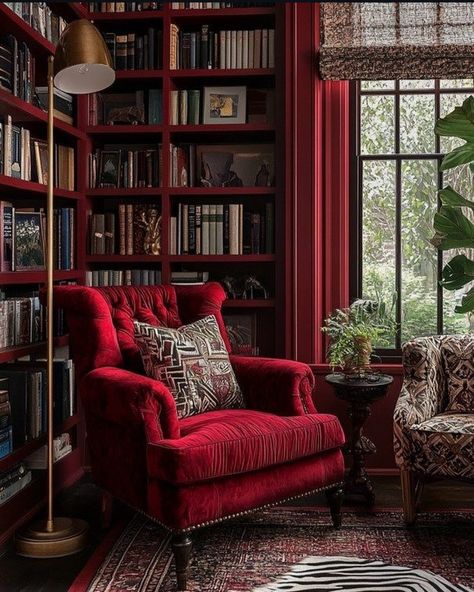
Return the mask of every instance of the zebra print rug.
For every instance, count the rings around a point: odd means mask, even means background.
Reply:
[[[404,528],[401,511],[344,512],[343,526],[339,531],[333,528],[327,511],[301,507],[281,507],[194,532],[194,559],[190,572],[188,592],[300,592],[340,590],[354,592],[426,592],[465,592],[474,586],[474,514],[467,512],[434,512],[420,515],[415,529]],[[109,541],[98,548],[68,592],[176,592],[176,582],[169,538],[158,526],[140,515],[135,515],[125,527],[109,534]],[[352,557],[350,571],[344,574],[349,566],[340,564],[336,582],[333,569],[329,573],[330,581],[314,582],[314,577],[323,577],[327,556],[336,557],[336,561],[343,562]],[[382,577],[386,577],[395,572],[402,580],[394,587],[382,587]]]
[[[389,565],[381,561],[348,557],[332,556],[330,557],[310,557],[306,558],[291,568],[290,572],[277,579],[275,583],[254,588],[254,592],[316,592],[320,591],[371,592],[473,592],[465,586],[452,584],[442,577],[426,571],[398,566]]]

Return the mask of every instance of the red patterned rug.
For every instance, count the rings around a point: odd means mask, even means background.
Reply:
[[[474,514],[466,512],[435,512],[420,515],[415,529],[404,528],[400,512],[385,511],[369,513],[344,512],[343,527],[338,531],[334,530],[327,514],[308,508],[293,508],[283,507],[262,512],[256,515],[205,529],[194,534],[194,561],[190,571],[189,592],[250,592],[255,588],[274,590],[270,583],[280,581],[282,575],[306,558],[334,556],[378,560],[392,566],[399,566],[432,572],[454,584],[454,590],[474,586]],[[176,592],[176,583],[168,536],[155,524],[137,514],[121,533],[111,533],[108,540],[109,551],[103,547],[91,558],[68,592]],[[286,590],[328,590],[334,588],[296,587],[281,587]]]

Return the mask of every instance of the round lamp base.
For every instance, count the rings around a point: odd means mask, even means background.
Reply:
[[[32,558],[56,558],[75,554],[83,550],[86,544],[88,527],[87,523],[83,520],[59,517],[53,519],[53,528],[52,532],[48,532],[46,525],[46,520],[36,521],[15,535],[15,544],[17,553],[22,556]]]

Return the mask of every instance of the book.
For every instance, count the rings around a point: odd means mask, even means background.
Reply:
[[[14,214],[13,227],[13,270],[18,271],[44,270],[45,266],[45,254],[43,212],[20,211],[16,209]]]
[[[31,481],[32,475],[30,470],[28,470],[22,465],[24,469],[20,475],[9,480],[4,486],[0,488],[0,505],[4,504],[12,497],[26,487]]]

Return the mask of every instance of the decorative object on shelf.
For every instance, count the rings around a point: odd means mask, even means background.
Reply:
[[[47,518],[35,522],[16,535],[16,548],[20,555],[39,558],[57,557],[76,553],[85,547],[88,525],[82,520],[55,517],[53,513],[53,431],[54,373],[53,365],[54,353],[53,326],[54,318],[53,301],[54,219],[53,214],[54,206],[53,183],[54,177],[51,173],[54,169],[54,129],[53,125],[54,105],[54,86],[65,92],[72,94],[83,94],[98,92],[111,85],[115,79],[115,73],[111,66],[112,62],[103,38],[95,27],[88,20],[83,19],[71,22],[63,32],[57,46],[55,54],[48,57],[48,171],[47,200],[47,289],[46,293],[47,315],[47,411],[48,479]]]
[[[430,242],[441,251],[456,249],[465,249],[471,257],[474,246],[474,226],[470,213],[474,212],[474,201],[465,198],[449,185],[439,191],[442,206],[434,217],[434,223],[435,235]],[[466,142],[462,145],[456,144],[455,148],[445,155],[438,169],[442,172],[461,166],[465,167],[469,164],[472,170],[474,159],[474,97],[470,96],[459,106],[436,123],[435,132],[440,136],[460,139]],[[445,289],[455,291],[460,295],[460,302],[455,309],[455,313],[474,313],[474,289],[472,282],[474,275],[474,261],[466,254],[457,253],[443,268],[441,284]]]
[[[242,292],[238,289],[238,281],[236,277],[226,275],[225,277],[220,280],[220,282],[224,289],[226,293],[228,299],[237,299]]]
[[[359,299],[352,303],[350,307],[343,309],[336,309],[325,321],[325,326],[321,329],[328,335],[330,340],[327,355],[328,360],[334,370],[336,366],[342,368],[343,372],[361,377],[367,376],[371,371],[370,365],[372,354],[373,342],[395,326],[391,312],[387,310],[384,302]],[[395,299],[392,304],[392,310],[395,304]]]
[[[246,86],[236,86],[234,87],[204,87],[203,110],[203,124],[241,124],[246,123]]]
[[[228,334],[232,349],[232,353],[241,355],[254,356],[259,356],[259,349],[257,345],[257,321],[255,313],[248,313],[244,314],[236,313],[225,313],[224,316],[225,327]]]
[[[22,211],[15,210],[14,214],[13,237],[13,268],[17,271],[27,271],[44,270],[45,266],[45,255],[43,231],[43,218],[44,214],[40,212]]]
[[[268,299],[268,293],[266,289],[258,279],[253,275],[249,275],[245,280],[244,287],[244,291],[242,297],[245,299]]]
[[[372,454],[376,452],[376,446],[362,432],[364,424],[371,413],[371,406],[376,400],[385,396],[389,386],[393,381],[393,377],[383,374],[378,374],[376,382],[367,377],[361,377],[357,379],[340,374],[330,374],[326,376],[326,381],[333,386],[337,397],[349,403],[350,407],[349,414],[351,421],[351,433],[346,451],[352,455],[352,464],[348,476],[346,477],[344,490],[345,494],[361,495],[365,497],[368,503],[372,505],[375,500],[375,495],[373,485],[367,475],[364,458],[366,454]]]
[[[157,208],[152,206],[139,206],[135,209],[134,222],[134,251],[139,254],[142,252],[147,255],[159,255],[161,252],[161,216]]]
[[[105,93],[101,95],[103,110],[103,122],[108,125],[121,124],[145,124],[145,118],[144,91],[136,91],[133,93]]]

